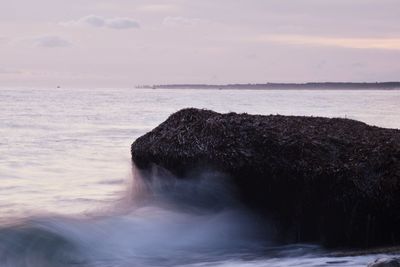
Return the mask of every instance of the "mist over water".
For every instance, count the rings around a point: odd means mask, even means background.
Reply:
[[[132,189],[131,205],[117,206],[115,210],[95,215],[83,217],[48,216],[31,218],[0,228],[0,257],[1,267],[68,267],[73,266],[84,267],[179,266],[359,266],[364,266],[377,256],[338,257],[316,245],[303,244],[279,246],[274,243],[273,228],[265,221],[248,211],[235,200],[234,192],[229,187],[229,178],[219,173],[205,172],[183,180],[170,176],[153,174],[150,179],[143,180],[139,177],[132,177],[135,182]]]
[[[132,177],[135,181],[131,196],[132,204],[118,209],[118,213],[102,214],[80,218],[60,216],[32,218],[15,225],[4,227],[0,230],[0,261],[3,266],[169,266],[192,264],[202,262],[213,262],[232,257],[255,257],[257,253],[261,254],[270,243],[266,240],[268,227],[247,211],[236,202],[224,180],[228,178],[220,174],[206,172],[184,181],[178,180],[174,177],[169,177],[153,175],[149,181],[136,177]]]
[[[170,266],[322,266],[326,264],[330,266],[356,266],[357,262],[361,266],[368,261],[368,257],[353,258],[349,259],[333,257],[318,246],[305,244],[278,246],[273,242],[273,230],[268,223],[248,211],[235,200],[234,192],[230,190],[228,178],[219,173],[205,172],[183,180],[170,176],[153,174],[150,179],[143,180],[139,177],[132,177],[135,181],[131,195],[132,203],[123,207],[115,207],[119,211],[83,217],[48,216],[27,219],[0,229],[0,261],[4,267],[49,267],[53,266],[66,267],[72,266],[91,267]]]
[[[164,170],[152,172],[150,179],[142,179],[132,167],[130,159],[130,145],[134,139],[155,127],[176,110],[189,106],[212,109],[223,112],[232,111],[265,114],[306,115],[353,118],[378,126],[400,128],[400,92],[396,91],[244,91],[209,91],[193,90],[188,91],[170,90],[65,90],[0,89],[0,133],[2,137],[0,141],[0,266],[20,267],[75,266],[80,267],[185,266],[364,266],[380,255],[337,257],[317,246],[308,244],[278,246],[274,242],[273,226],[252,214],[236,202],[235,191],[229,185],[229,177],[206,169],[183,180],[178,180]]]

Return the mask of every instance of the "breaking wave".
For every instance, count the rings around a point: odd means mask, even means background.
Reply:
[[[135,175],[130,196],[131,202],[122,209],[118,207],[107,212],[82,218],[55,216],[45,216],[33,218],[3,226],[0,230],[0,262],[2,267],[113,267],[154,266],[246,266],[250,267],[265,266],[358,266],[362,266],[371,259],[363,256],[355,262],[353,258],[327,258],[318,246],[302,245],[274,246],[272,241],[273,228],[248,211],[235,201],[234,192],[227,182],[229,178],[219,173],[211,172],[204,172],[189,179],[178,179],[167,173],[157,171],[149,175],[149,179],[143,179]]]

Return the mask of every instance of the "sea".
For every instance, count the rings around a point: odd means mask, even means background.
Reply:
[[[364,266],[386,254],[360,253],[326,249],[316,244],[276,244],[264,236],[269,226],[259,222],[255,216],[235,202],[228,187],[213,180],[213,174],[205,172],[194,182],[155,180],[144,189],[131,161],[130,146],[133,141],[166,120],[170,114],[183,108],[192,107],[210,109],[221,112],[318,116],[347,118],[357,120],[380,127],[400,128],[400,90],[214,90],[184,89],[144,89],[126,88],[122,89],[22,88],[5,88],[0,89],[0,267],[101,267],[206,266],[231,267],[326,266]],[[203,202],[211,199],[220,205],[215,209],[207,209]]]

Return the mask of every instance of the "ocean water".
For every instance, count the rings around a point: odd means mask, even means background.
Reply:
[[[400,128],[400,91],[341,91],[303,90],[273,91],[111,89],[54,89],[0,88],[0,266],[35,267],[57,266],[102,267],[157,266],[233,266],[248,267],[271,266],[362,266],[384,255],[340,256],[334,251],[328,251],[314,244],[296,244],[280,247],[268,240],[268,226],[263,225],[231,198],[228,186],[216,183],[212,173],[202,173],[194,182],[177,184],[172,180],[155,178],[152,184],[141,185],[130,160],[130,144],[138,137],[155,127],[175,111],[185,107],[207,108],[222,112],[234,111],[261,114],[305,115],[350,118],[381,127]],[[209,210],[209,199],[218,207]]]

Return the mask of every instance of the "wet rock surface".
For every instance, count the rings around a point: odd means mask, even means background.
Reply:
[[[367,267],[400,267],[400,258],[380,258],[369,264],[368,265]]]
[[[192,109],[184,109],[173,114],[163,123],[150,132],[139,138],[132,145],[131,149],[133,162],[141,170],[148,170],[155,166],[165,168],[181,178],[190,177],[189,173],[206,168],[216,169],[229,175],[237,189],[239,199],[246,205],[280,227],[276,229],[281,242],[319,242],[329,246],[369,247],[380,245],[395,245],[400,243],[400,142],[400,130],[374,127],[355,120],[332,118],[270,115],[266,116],[230,113],[222,114],[208,110]]]

